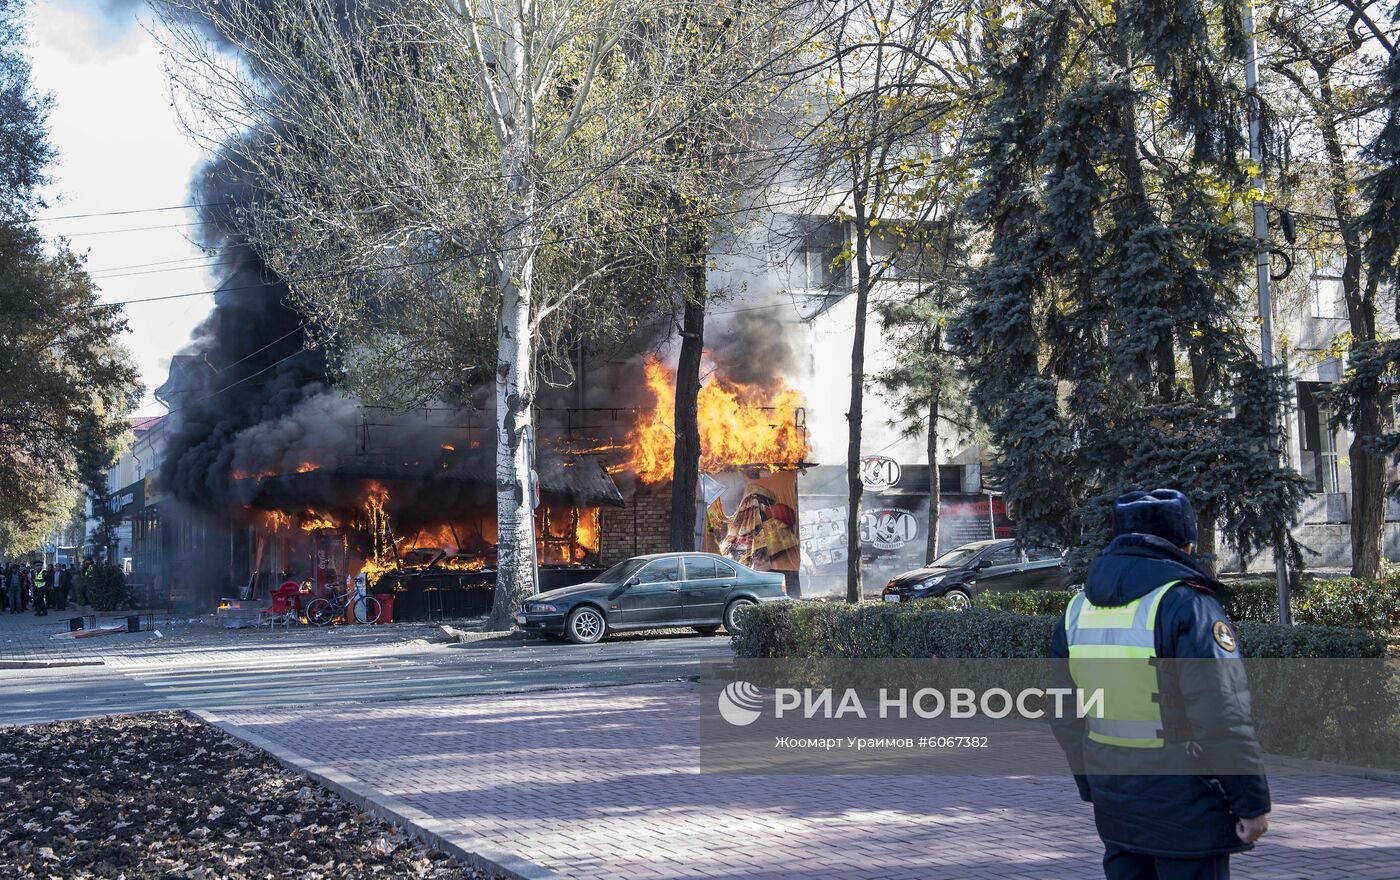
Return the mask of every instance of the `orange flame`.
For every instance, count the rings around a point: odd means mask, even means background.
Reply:
[[[297,474],[313,472],[320,469],[320,465],[313,462],[302,462],[294,469]]]
[[[258,480],[279,476],[276,471],[266,470],[255,472],[250,472],[235,470],[230,475],[233,480],[240,481],[251,479]]]
[[[716,376],[698,391],[697,418],[700,435],[700,470],[712,472],[735,466],[764,465],[775,468],[792,468],[804,460],[809,450],[805,436],[798,423],[798,411],[804,403],[800,393],[784,384],[771,388],[732,383]],[[671,478],[674,470],[674,442],[675,372],[652,357],[645,365],[646,383],[656,401],[651,411],[643,416],[630,435],[632,469],[645,483],[657,483]]]
[[[300,528],[304,531],[310,532],[319,529],[333,529],[338,528],[339,524],[330,514],[313,510],[307,510],[300,515]]]

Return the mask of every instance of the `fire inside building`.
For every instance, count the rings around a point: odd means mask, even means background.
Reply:
[[[198,611],[227,600],[261,604],[281,585],[292,581],[311,594],[339,593],[363,574],[365,587],[395,620],[432,620],[485,614],[490,610],[495,582],[496,528],[491,413],[428,406],[400,412],[364,406],[327,389],[273,420],[237,432],[222,506],[199,508],[179,499],[156,472],[138,482],[141,511],[132,528],[133,584],[146,601]],[[811,462],[802,397],[790,387],[744,386],[713,374],[701,388],[698,409],[702,454],[694,546],[726,555],[757,569],[786,572],[794,593],[844,591],[847,541],[845,469]],[[640,365],[648,391],[648,406],[542,408],[538,411],[535,526],[540,590],[579,583],[628,556],[669,550],[675,377],[665,365],[651,358]],[[875,577],[922,563],[930,486],[929,468],[874,456],[869,459],[862,550]],[[956,485],[943,485],[942,547],[1011,532],[999,498],[962,494]],[[161,389],[178,406],[180,384]],[[186,362],[175,369],[199,372]]]
[[[170,413],[139,426],[137,444],[111,485],[124,526],[109,553],[128,566],[133,593],[144,604],[204,613],[224,601],[258,604],[290,582],[311,593],[343,590],[358,579],[401,620],[477,615],[491,607],[496,569],[494,415],[481,388],[456,388],[453,406],[434,398],[393,406],[368,405],[338,388],[326,354],[292,305],[296,298],[238,233],[234,215],[206,207],[201,242],[220,255],[221,281],[213,310],[156,395]],[[744,308],[712,325],[697,405],[701,453],[693,545],[788,577],[791,592],[845,594],[848,548],[844,402],[838,398],[840,359],[819,357],[815,320],[841,326],[837,311],[778,319],[770,309]],[[580,338],[568,383],[546,383],[535,400],[533,494],[540,589],[580,582],[628,556],[670,550],[676,376],[663,360],[672,325],[663,315],[622,350],[592,353]],[[939,548],[1010,533],[1006,510],[980,481],[981,461],[954,453],[935,470],[905,450],[887,458],[883,438],[861,465],[865,490],[859,538],[868,584],[923,563],[928,551],[930,499],[941,494]],[[202,172],[194,201],[214,207],[247,198],[222,156]],[[889,434],[887,420],[867,417],[868,435]]]

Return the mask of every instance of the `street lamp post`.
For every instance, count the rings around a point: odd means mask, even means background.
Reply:
[[[1264,186],[1262,178],[1261,105],[1258,88],[1257,40],[1255,30],[1253,0],[1248,0],[1244,7],[1244,27],[1247,35],[1246,82],[1250,157],[1253,167],[1252,187],[1255,191],[1253,215],[1262,361],[1266,368],[1272,368],[1276,362],[1273,348],[1272,307],[1270,283],[1267,208],[1264,198]],[[1280,528],[1275,534],[1273,548],[1280,624],[1291,624],[1288,575],[1286,568],[1284,534]],[[1276,411],[1273,416],[1276,420],[1280,417]]]

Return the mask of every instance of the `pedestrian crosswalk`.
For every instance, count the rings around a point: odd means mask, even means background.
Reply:
[[[25,671],[0,682],[0,726],[164,709],[196,709],[217,712],[290,706],[343,705],[492,694],[571,690],[696,678],[702,661],[730,656],[726,639],[696,638],[668,640],[629,640],[585,646],[554,644],[514,643],[498,648],[439,647],[407,653],[321,652],[310,654],[247,652],[212,658],[206,651],[127,668],[100,667]]]
[[[176,705],[213,710],[403,699],[443,694],[482,676],[457,668],[449,668],[408,660],[379,660],[369,663],[324,662],[313,664],[270,664],[232,669],[160,669],[127,672],[125,676],[171,699]]]

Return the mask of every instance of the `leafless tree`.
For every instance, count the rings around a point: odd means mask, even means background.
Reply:
[[[635,291],[665,288],[675,238],[657,233],[676,223],[674,204],[655,194],[676,192],[678,172],[668,140],[704,108],[693,99],[699,85],[718,98],[755,81],[773,58],[735,66],[734,44],[780,47],[786,9],[731,7],[725,40],[697,38],[695,29],[679,26],[675,4],[656,0],[411,0],[402,4],[364,4],[338,0],[165,0],[169,65],[193,131],[215,142],[237,137],[238,158],[259,191],[247,222],[272,267],[285,276],[320,334],[336,337],[353,376],[359,359],[372,358],[360,374],[380,374],[387,358],[404,358],[410,367],[378,390],[407,396],[450,383],[489,382],[494,400],[499,569],[492,624],[509,627],[523,597],[535,591],[530,564],[534,528],[527,480],[538,361],[570,330],[623,326],[643,311]],[[424,352],[414,322],[440,321],[442,344]]]

